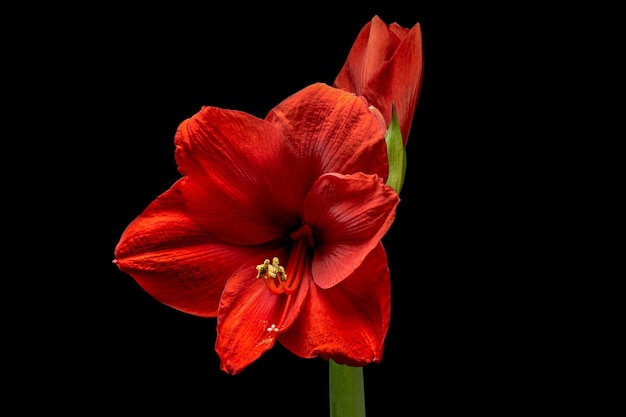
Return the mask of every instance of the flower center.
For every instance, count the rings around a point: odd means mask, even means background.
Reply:
[[[271,262],[268,258],[261,264],[256,266],[258,279],[263,279],[268,289],[274,294],[278,295],[285,294],[286,298],[281,317],[277,324],[272,324],[266,330],[271,333],[278,333],[281,329],[291,303],[292,294],[296,291],[302,279],[307,263],[307,252],[314,244],[311,227],[304,225],[296,231],[290,234],[293,244],[285,267],[281,266],[278,258],[274,256]]]
[[[274,257],[271,262],[266,258],[262,264],[256,266],[257,272],[257,278],[263,278],[268,289],[275,294],[285,294],[290,295],[297,289],[300,282],[306,266],[307,254],[308,248],[313,246],[313,239],[312,232],[309,226],[304,225],[296,231],[290,234],[293,244],[287,262],[286,267],[281,266],[278,258]]]

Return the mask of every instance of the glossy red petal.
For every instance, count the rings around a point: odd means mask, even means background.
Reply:
[[[315,283],[322,288],[329,288],[340,282],[352,273],[378,243],[394,221],[399,198],[396,192],[390,186],[384,185],[379,177],[359,173],[352,175],[328,174],[320,177],[305,200],[304,219],[315,233],[315,252],[312,265],[312,273]]]
[[[270,292],[262,279],[256,278],[256,265],[262,263],[265,258],[270,259],[275,256],[281,259],[287,259],[287,249],[268,253],[264,257],[257,257],[234,274],[225,287],[221,300],[218,319],[217,332],[216,351],[221,360],[221,369],[230,374],[238,374],[247,366],[257,359],[274,345],[277,337],[289,327],[296,318],[307,295],[311,280],[310,275],[305,276],[296,292],[289,297],[284,294],[277,295]],[[272,325],[279,326],[278,331],[272,331]]]
[[[182,189],[187,207],[194,220],[223,240],[237,244],[250,245],[263,243],[285,234],[285,228],[297,223],[301,203],[307,190],[300,181],[303,176],[300,165],[292,163],[295,159],[293,148],[282,136],[280,130],[263,120],[242,112],[211,107],[204,107],[196,115],[180,124],[175,136],[176,156],[180,171],[188,176]]]
[[[351,93],[321,83],[317,83],[303,89],[284,100],[269,113],[266,119],[280,130],[295,149],[297,159],[289,162],[302,166],[307,175],[306,180],[309,187],[320,174],[331,172],[349,173],[364,172],[378,175],[386,179],[388,172],[388,164],[384,137],[387,126],[382,126],[378,118],[369,109],[365,101]]]
[[[381,65],[377,72],[373,73],[363,89],[363,94],[371,104],[380,109],[380,110],[389,125],[391,119],[392,103],[396,104],[396,109],[404,143],[406,146],[422,84],[423,68],[422,34],[420,25],[416,24],[406,35],[389,60]]]
[[[353,273],[339,284],[329,289],[322,289],[312,284],[309,292],[309,296],[303,305],[297,320],[279,339],[280,343],[296,355],[305,358],[310,358],[318,356],[351,366],[363,366],[369,363],[382,361],[384,342],[389,326],[391,303],[391,290],[387,258],[383,246],[379,243],[370,253]]]
[[[127,226],[115,248],[115,262],[119,269],[133,277],[141,287],[156,299],[164,304],[187,313],[205,317],[216,317],[222,290],[231,273],[242,264],[268,250],[268,248],[238,247],[226,244],[197,226],[186,210],[180,191],[180,181],[156,199],[135,219]]]

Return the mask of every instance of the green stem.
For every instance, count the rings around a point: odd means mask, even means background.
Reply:
[[[338,364],[332,360],[329,360],[329,388],[330,410],[330,417],[365,417],[365,402],[363,376],[363,368]]]

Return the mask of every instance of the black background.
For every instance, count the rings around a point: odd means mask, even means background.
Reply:
[[[520,388],[518,377],[536,347],[516,335],[517,314],[504,316],[518,289],[492,277],[523,274],[523,264],[501,265],[508,256],[505,239],[508,221],[502,214],[511,200],[492,197],[501,191],[498,184],[486,187],[484,181],[498,164],[482,153],[489,144],[480,106],[491,107],[477,75],[479,30],[463,12],[419,1],[409,7],[392,1],[374,6],[356,5],[340,11],[319,6],[227,5],[200,7],[151,6],[147,9],[106,8],[38,11],[47,28],[38,32],[33,46],[30,82],[37,94],[27,105],[31,116],[47,123],[37,154],[44,161],[49,151],[62,156],[54,160],[55,178],[42,177],[48,186],[39,206],[46,206],[45,228],[38,228],[41,265],[46,265],[36,295],[46,302],[28,300],[25,316],[31,320],[18,331],[30,336],[13,344],[31,357],[15,386],[45,399],[46,409],[81,413],[110,412],[163,413],[167,415],[223,415],[328,416],[328,364],[320,359],[304,360],[277,345],[236,377],[223,373],[214,350],[215,320],[189,316],[157,303],[111,263],[115,246],[125,227],[155,198],[177,179],[173,139],[178,124],[206,105],[240,110],[262,117],[283,98],[316,81],[332,83],[360,29],[375,15],[406,27],[421,23],[425,66],[422,90],[407,148],[408,168],[396,221],[385,238],[392,283],[392,316],[382,363],[364,367],[367,417],[453,412],[523,409],[531,398],[544,395],[531,388]],[[45,311],[30,315],[34,305],[46,305]],[[36,406],[26,400],[24,409]]]

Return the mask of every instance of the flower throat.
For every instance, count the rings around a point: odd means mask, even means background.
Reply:
[[[307,225],[302,225],[299,229],[289,235],[293,243],[287,262],[286,267],[281,266],[278,258],[274,257],[271,262],[268,258],[261,264],[256,266],[257,272],[257,278],[263,278],[268,289],[275,294],[284,294],[291,295],[298,287],[302,279],[307,260],[307,250],[314,245],[314,242],[311,228]]]

